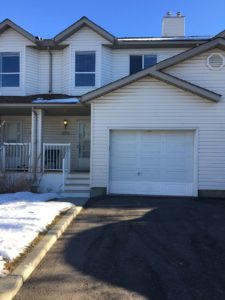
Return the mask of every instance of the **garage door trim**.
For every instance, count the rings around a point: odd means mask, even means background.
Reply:
[[[198,196],[198,131],[199,131],[198,127],[166,127],[168,128],[162,127],[118,127],[114,126],[116,127],[108,127],[107,130],[107,147],[108,151],[107,156],[107,185],[106,189],[108,194],[110,193],[109,189],[110,185],[110,142],[111,132],[115,130],[120,131],[118,130],[139,131],[193,131],[194,143],[194,147],[193,152],[194,150],[193,156],[194,154],[193,163],[193,196],[196,197]]]

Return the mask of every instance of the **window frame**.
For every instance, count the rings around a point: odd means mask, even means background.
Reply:
[[[148,68],[148,67],[145,68],[145,56],[149,56],[156,57],[156,64],[158,61],[158,55],[156,54],[130,54],[129,57],[129,65],[130,63],[130,57],[133,56],[138,56],[142,58],[142,64],[141,68],[142,67],[140,71],[145,69]],[[130,75],[137,73],[137,72],[131,74],[130,71],[130,67],[129,70]]]
[[[75,88],[79,88],[96,87],[96,51],[92,50],[76,50],[75,53],[75,61],[74,66],[75,70],[74,75],[74,82]],[[85,53],[94,54],[95,60],[95,71],[83,71],[85,72],[80,71],[76,71],[76,67],[77,53]],[[94,85],[77,85],[76,80],[76,75],[78,74],[94,74]]]
[[[2,142],[5,143],[21,143],[23,139],[23,121],[19,120],[20,121],[12,120],[6,120],[4,126],[3,125],[2,136]],[[8,126],[13,124],[13,125],[17,124],[17,130],[19,127],[19,135],[16,136],[19,137],[17,141],[15,142],[13,142],[9,141],[8,130]]]
[[[21,55],[20,51],[9,51],[5,50],[7,51],[0,51],[0,65],[2,60],[1,58],[3,53],[4,54],[8,54],[6,53],[13,54],[17,54],[17,55],[19,58],[19,72],[1,72],[1,69],[0,72],[0,76],[3,75],[18,75],[19,77],[19,84],[15,86],[2,86],[2,78],[0,81],[0,89],[17,89],[21,87]]]
[[[157,58],[158,58],[157,54],[143,54],[142,57],[142,70],[145,69],[144,65],[145,61],[143,60],[145,60],[145,56],[149,56],[156,57],[156,64],[157,62]],[[151,67],[149,66],[145,68]]]

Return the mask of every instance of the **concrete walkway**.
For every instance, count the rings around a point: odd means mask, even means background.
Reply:
[[[96,299],[117,300],[121,299],[184,300],[201,299],[208,300],[225,300],[225,200],[196,200],[188,198],[113,197],[106,197],[94,201],[90,201],[87,208],[78,216],[46,256],[30,278],[24,285],[15,299],[30,300],[51,300]]]

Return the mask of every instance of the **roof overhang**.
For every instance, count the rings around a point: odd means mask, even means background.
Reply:
[[[106,46],[113,49],[134,49],[157,48],[192,48],[208,42],[209,40],[204,39],[204,40],[199,39],[199,40],[194,39],[196,40],[162,40],[136,41],[128,41],[130,42],[124,41],[118,41],[117,39],[113,45],[104,45]]]
[[[84,107],[84,104],[80,103],[61,103],[50,103],[52,104],[44,103],[0,103],[0,108],[3,107],[15,107],[13,108],[26,107],[43,108],[49,107],[56,108],[61,108],[66,106],[67,107]]]
[[[89,105],[79,104],[20,104],[14,103],[16,104],[12,104],[2,103],[4,104],[0,104],[0,116],[3,115],[27,116],[31,116],[31,112],[33,108],[36,108],[43,109],[45,115],[60,116],[89,116],[90,114],[90,107]]]
[[[30,45],[27,47],[39,50],[62,50],[69,46],[68,44],[60,44],[46,43],[45,41],[45,44],[42,40],[38,40],[37,44],[35,45]]]

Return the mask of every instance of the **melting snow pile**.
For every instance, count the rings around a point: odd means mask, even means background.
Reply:
[[[26,247],[36,238],[38,234],[46,229],[47,225],[51,224],[55,217],[65,210],[73,206],[73,204],[64,202],[44,202],[46,201],[57,198],[57,194],[52,193],[42,194],[35,194],[28,192],[20,192],[22,193],[6,194],[0,195],[0,277],[6,275],[7,272],[4,269],[5,260],[9,261],[15,259],[20,254],[25,251]]]

